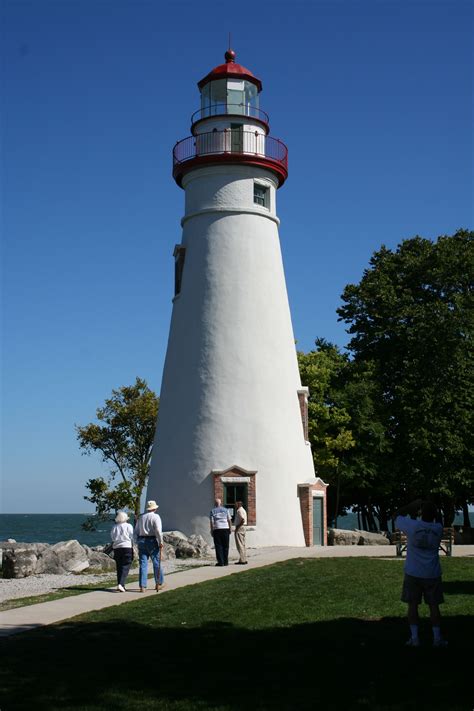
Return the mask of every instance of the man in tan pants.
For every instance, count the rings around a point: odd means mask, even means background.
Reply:
[[[239,554],[239,561],[235,564],[243,565],[247,564],[246,549],[246,534],[247,514],[241,501],[236,501],[236,512],[234,521],[235,527],[235,539],[237,550]]]

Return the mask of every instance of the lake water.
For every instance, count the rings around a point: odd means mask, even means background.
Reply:
[[[89,516],[82,514],[0,514],[0,540],[12,538],[19,542],[43,542],[52,544],[62,541],[74,539],[89,546],[101,545],[110,542],[110,531],[113,524],[113,518],[108,522],[98,522],[98,530],[94,532],[84,531],[81,526]],[[349,530],[358,527],[357,515],[350,513],[338,518],[338,528]],[[455,520],[455,524],[462,524],[462,516],[458,515]],[[470,512],[471,524],[474,528],[474,512]]]

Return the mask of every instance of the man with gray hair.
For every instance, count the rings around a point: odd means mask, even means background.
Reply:
[[[210,531],[214,541],[216,557],[217,561],[216,565],[220,567],[228,565],[228,560],[229,544],[231,528],[231,520],[229,512],[222,504],[221,499],[216,498],[214,507],[210,513]]]

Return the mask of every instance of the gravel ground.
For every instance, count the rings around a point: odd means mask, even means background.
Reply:
[[[91,574],[71,574],[59,575],[45,574],[33,575],[25,578],[11,579],[0,578],[0,602],[15,599],[50,593],[62,588],[80,585],[97,584],[114,578],[114,572],[97,575]],[[206,565],[214,565],[215,559],[205,558],[207,559],[174,559],[162,562],[165,575],[191,567]],[[138,574],[138,568],[133,568],[130,574]],[[152,573],[152,567],[150,563],[149,573]]]

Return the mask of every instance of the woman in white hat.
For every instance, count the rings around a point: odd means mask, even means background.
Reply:
[[[138,545],[139,561],[139,580],[140,592],[144,592],[147,586],[148,568],[148,559],[151,558],[153,565],[156,592],[164,585],[164,577],[161,562],[161,550],[163,541],[162,536],[162,526],[161,517],[157,514],[158,504],[153,500],[149,500],[147,504],[145,513],[140,515],[136,523],[134,534]]]
[[[113,545],[114,558],[117,570],[117,590],[121,592],[126,592],[125,585],[133,559],[133,527],[127,522],[129,517],[125,511],[119,511],[116,516],[114,525],[111,531],[111,537]]]

